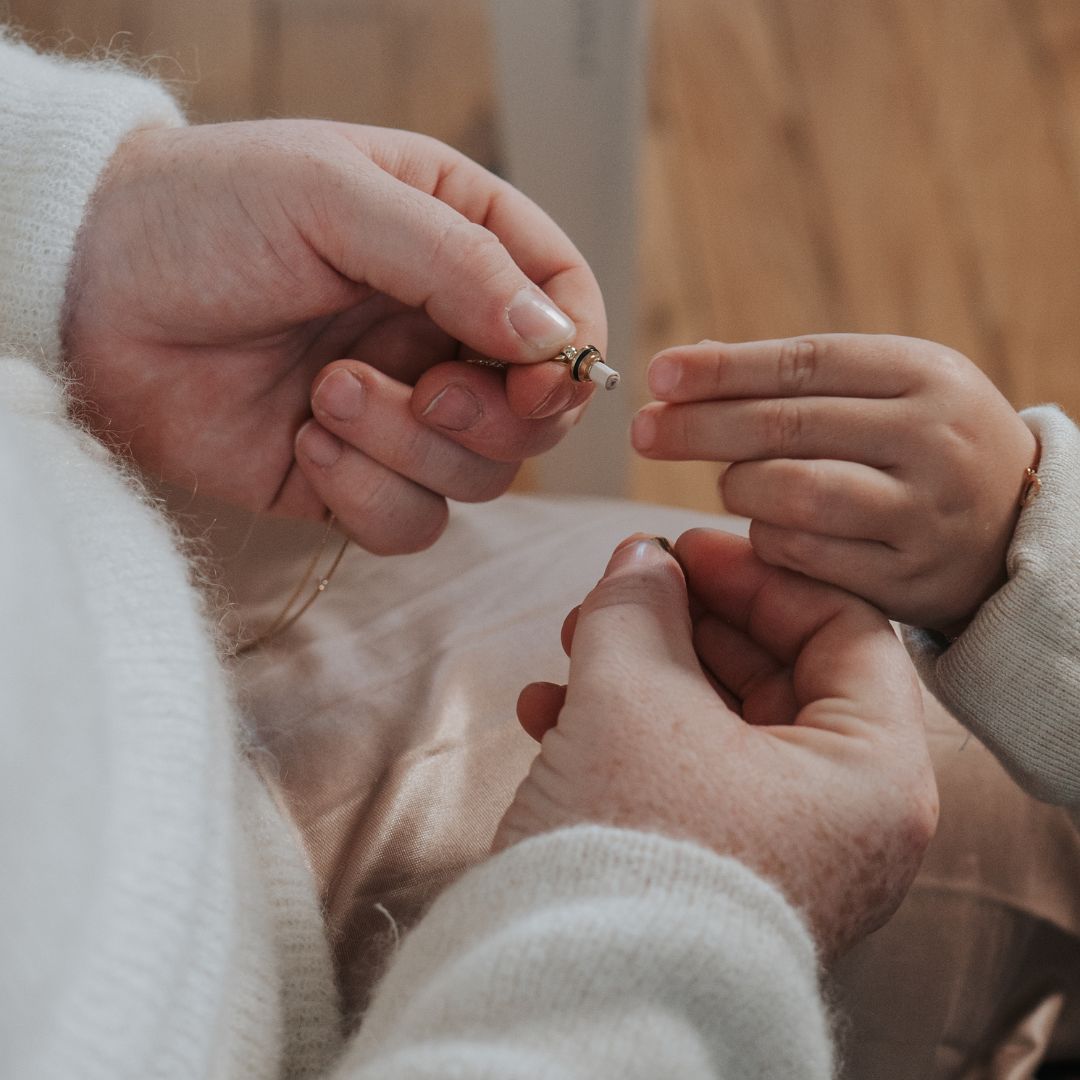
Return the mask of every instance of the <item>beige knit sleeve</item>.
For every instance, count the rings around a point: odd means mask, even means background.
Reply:
[[[946,707],[996,754],[1017,781],[1039,799],[1080,809],[1080,430],[1054,406],[1026,410],[1022,415],[1040,442],[1041,493],[1021,513],[1007,557],[1008,582],[979,609],[966,631],[952,644],[930,631],[906,628],[905,639],[925,681]]]
[[[507,850],[452,885],[403,944],[356,1038],[339,1064],[334,1080],[433,1080],[453,1076],[479,1080],[534,1080],[544,1077],[632,1080],[749,1080],[768,1076],[790,1080],[824,1080],[831,1076],[831,1046],[818,985],[814,948],[805,927],[778,892],[739,863],[684,842],[612,828],[584,826],[536,837]]]
[[[77,231],[102,171],[121,140],[136,127],[182,123],[178,108],[164,88],[115,64],[71,62],[37,54],[27,46],[8,39],[0,27],[0,344],[14,354],[29,355],[48,370],[56,371],[60,356],[60,320]]]

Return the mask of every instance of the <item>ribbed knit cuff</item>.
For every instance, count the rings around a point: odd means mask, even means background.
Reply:
[[[367,1016],[355,1054],[374,1055],[400,1053],[413,1041],[459,1040],[465,1031],[477,1041],[547,1044],[554,1035],[585,1074],[603,1046],[619,1045],[625,1055],[638,1035],[613,1019],[636,1017],[642,1033],[664,1016],[728,1076],[822,1077],[831,1075],[831,1044],[819,990],[815,949],[804,923],[776,889],[740,863],[692,844],[649,834],[597,826],[580,826],[543,835],[513,846],[471,872],[446,891],[404,943]],[[656,1046],[643,1036],[636,1075],[645,1075],[652,1060],[682,1061],[679,1045]]]
[[[137,127],[182,124],[182,116],[169,94],[157,84],[108,63],[76,63],[42,55],[0,36],[0,287],[0,344],[32,357],[54,374],[60,364],[60,321],[78,228],[104,167],[122,139]]]
[[[483,912],[483,924],[490,928],[494,920],[515,918],[519,911],[571,899],[575,902],[626,896],[648,902],[661,897],[707,914],[710,907],[722,902],[728,934],[733,906],[747,919],[746,933],[778,936],[783,947],[812,978],[816,969],[816,955],[812,940],[803,922],[777,888],[734,859],[718,855],[702,846],[656,834],[596,825],[584,825],[545,834],[513,846],[473,871],[476,888],[500,901]],[[542,876],[536,873],[537,865],[544,868]]]
[[[1025,789],[1044,801],[1080,807],[1080,430],[1056,408],[1043,406],[1021,414],[1040,442],[1041,493],[1021,513],[1007,557],[1008,582],[981,607],[964,633],[951,644],[930,631],[906,628],[904,638],[924,680],[942,703],[989,747]]]

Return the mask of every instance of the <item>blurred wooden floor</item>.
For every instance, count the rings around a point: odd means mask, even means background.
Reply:
[[[735,340],[823,330],[891,331],[943,340],[976,359],[1017,406],[1053,400],[1080,417],[1080,5],[1068,0],[655,0],[652,23],[650,117],[645,168],[640,338],[639,364],[663,344],[717,337]],[[491,62],[481,0],[7,0],[8,17],[45,41],[61,41],[72,51],[111,44],[158,55],[157,70],[181,86],[196,119],[214,120],[261,115],[317,115],[410,128],[434,134],[487,164],[497,165]],[[715,466],[640,464],[633,477],[635,498],[714,509]]]

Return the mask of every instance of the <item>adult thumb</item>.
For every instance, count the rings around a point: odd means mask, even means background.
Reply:
[[[438,165],[441,178],[437,196],[375,165],[364,153],[351,162],[352,169],[323,193],[332,211],[312,224],[316,248],[340,273],[412,307],[422,307],[441,329],[482,356],[525,365],[552,358],[565,345],[596,338],[595,316],[603,311],[596,281],[581,255],[553,221],[518,191],[436,140],[423,140],[411,153],[423,155],[422,172]],[[560,308],[556,295],[571,303],[583,321]],[[466,213],[477,214],[477,204],[488,207],[481,223]],[[388,132],[384,137],[394,143],[401,133]],[[409,172],[399,160],[396,167]]]
[[[685,578],[677,561],[659,540],[634,536],[618,547],[612,556],[602,578],[578,610],[571,648],[567,703],[572,706],[583,698],[597,696],[602,700],[640,700],[658,690],[665,672],[680,671],[702,676],[694,649]]]

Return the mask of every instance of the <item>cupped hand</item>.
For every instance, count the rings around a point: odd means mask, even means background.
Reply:
[[[725,508],[752,519],[750,535],[756,551],[766,561],[836,584],[870,600],[897,620],[946,631],[959,630],[1005,579],[1005,555],[1015,526],[1027,468],[1036,464],[1037,441],[1014,409],[971,361],[945,346],[917,339],[866,335],[824,335],[794,339],[733,344],[710,342],[665,350],[651,361],[648,384],[659,403],[647,405],[635,419],[632,442],[646,457],[733,462],[720,481]]]
[[[440,142],[405,132],[317,121],[263,121],[138,131],[121,145],[98,188],[78,239],[65,320],[66,354],[86,421],[106,440],[127,450],[146,474],[260,511],[319,517],[330,511],[360,544],[379,552],[413,551],[432,542],[446,523],[446,499],[486,500],[506,490],[522,459],[551,448],[577,419],[589,389],[570,380],[563,365],[544,363],[569,342],[605,345],[606,329],[597,283],[578,251],[544,213],[516,190]],[[478,356],[507,362],[506,371],[461,362]]]
[[[633,538],[616,551],[601,582],[563,627],[571,668],[567,687],[536,683],[524,689],[517,708],[524,728],[542,740],[539,754],[500,826],[495,847],[585,820],[689,838],[720,853],[734,856],[776,883],[807,919],[825,957],[832,958],[889,917],[909,886],[937,821],[937,794],[925,740],[920,689],[907,655],[883,615],[850,594],[761,562],[744,539],[708,530],[691,530],[676,545],[677,562],[652,541]]]

